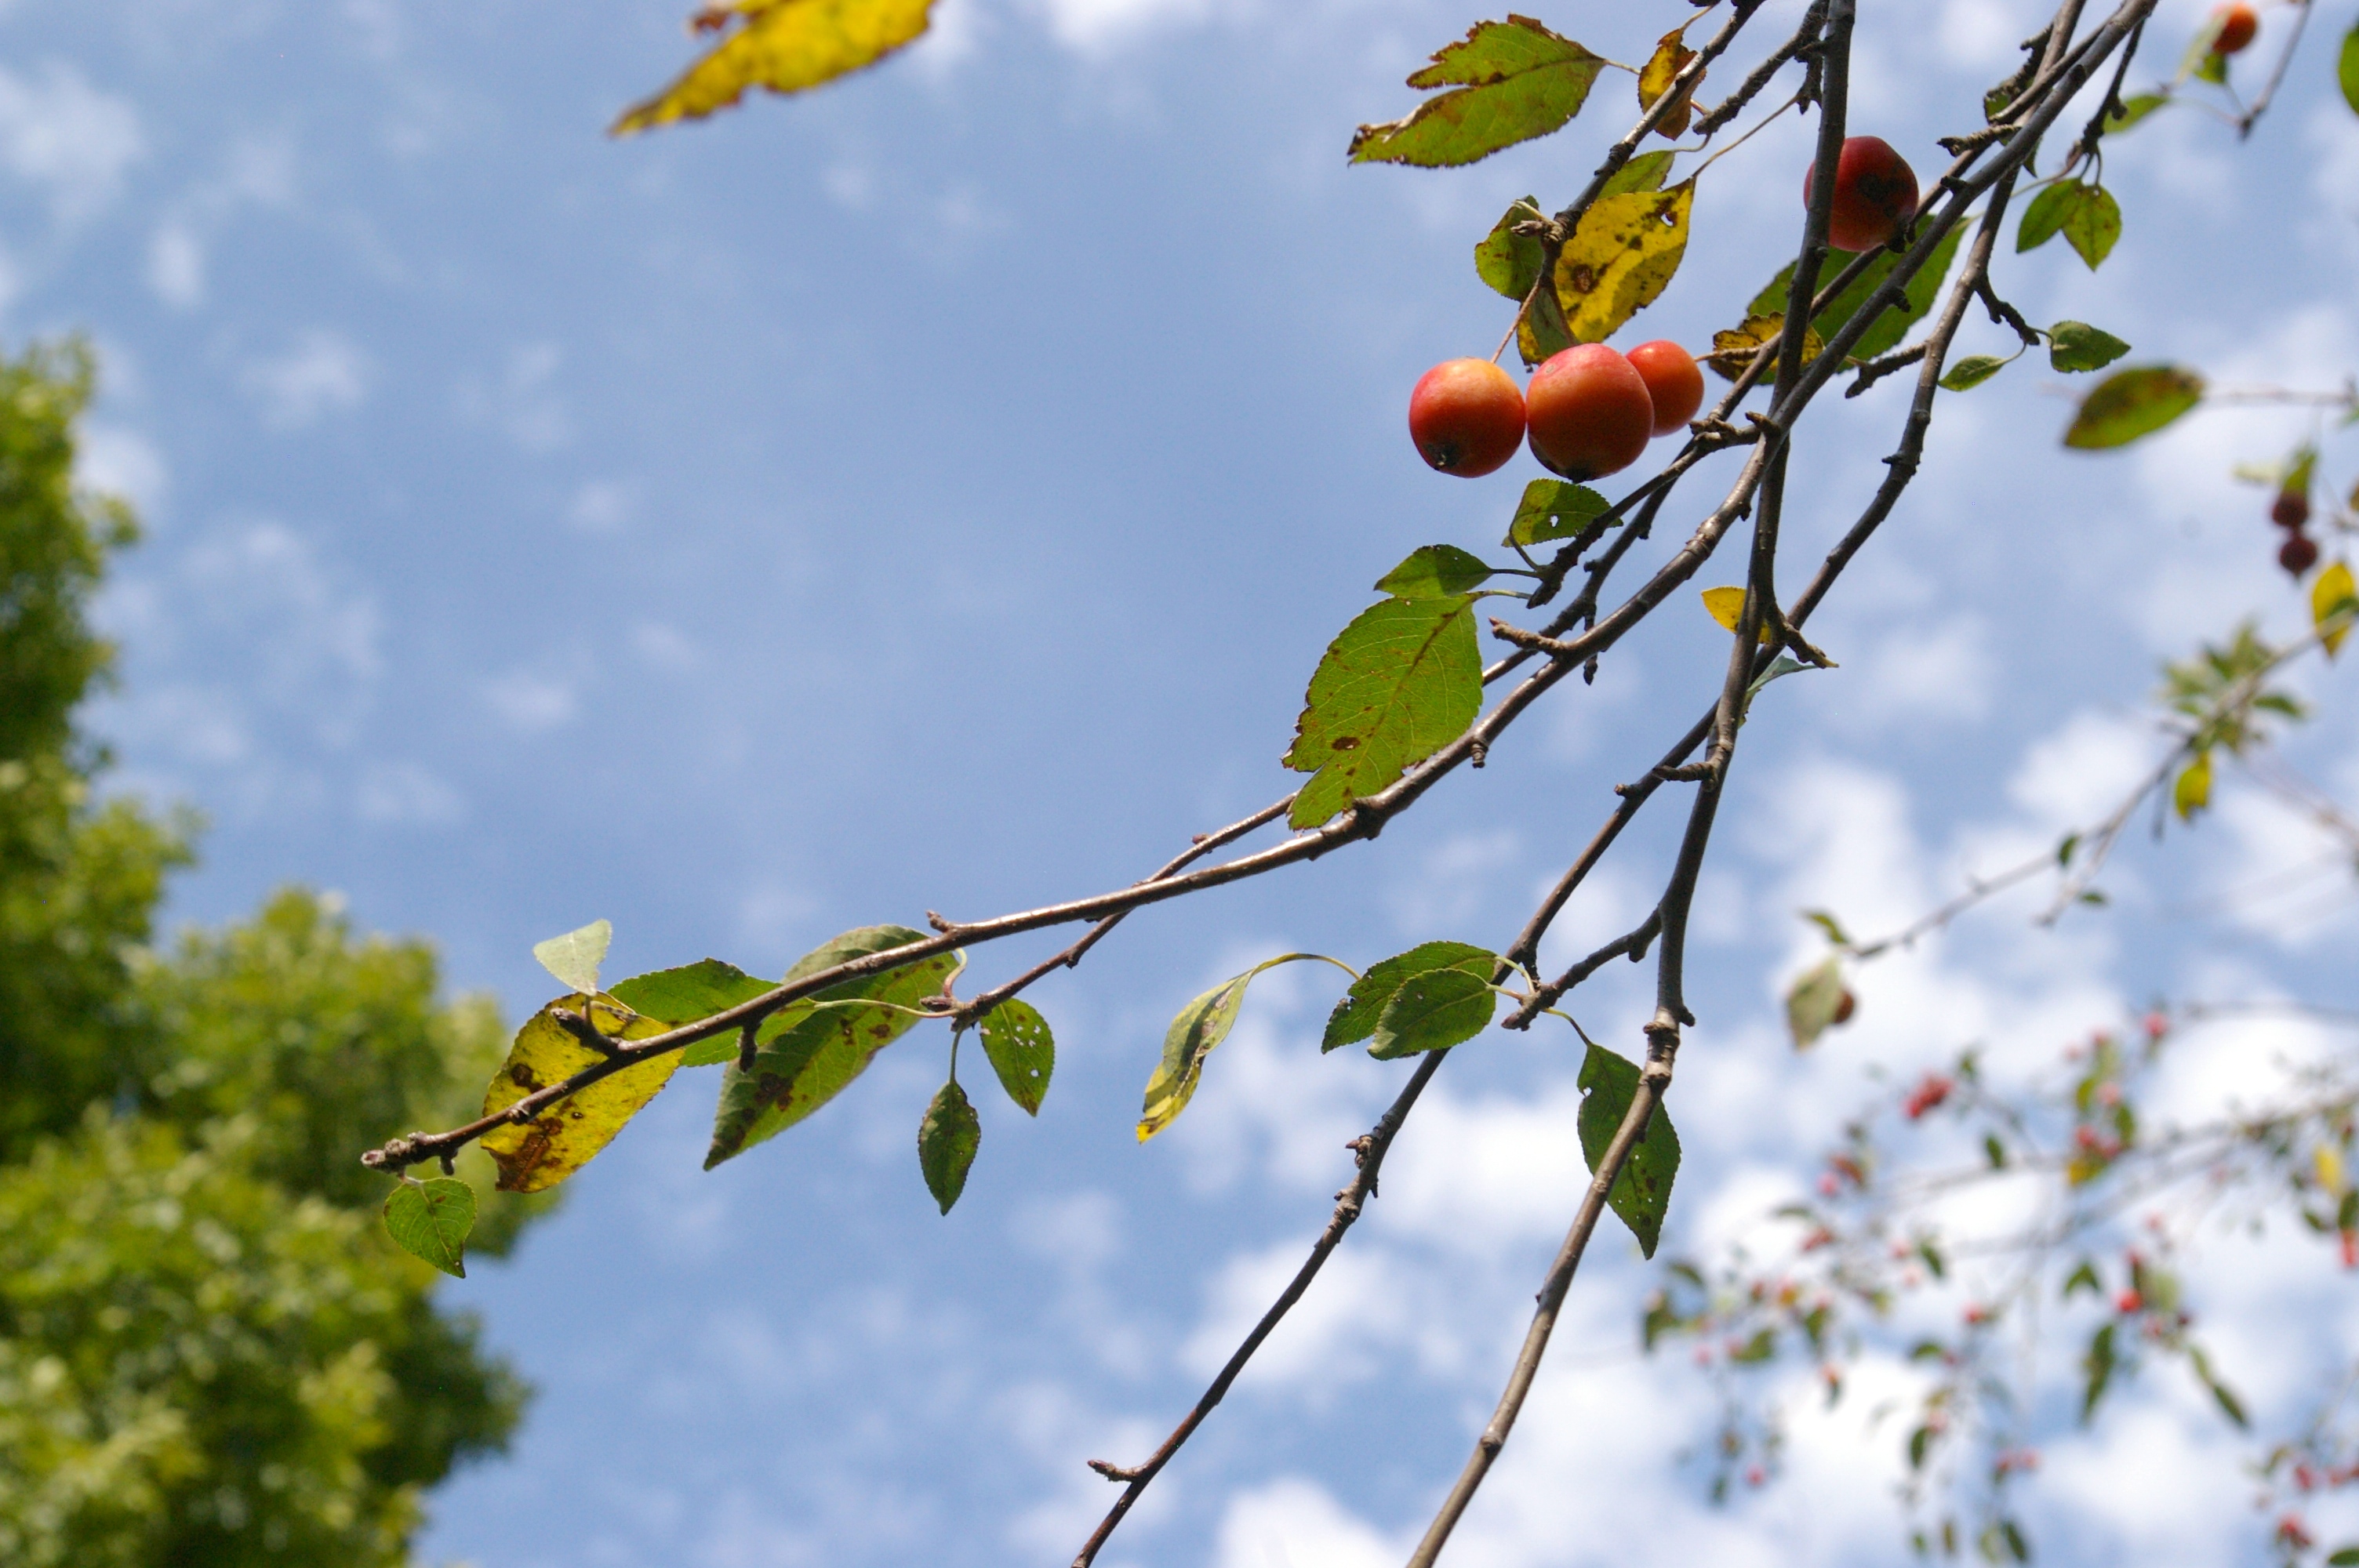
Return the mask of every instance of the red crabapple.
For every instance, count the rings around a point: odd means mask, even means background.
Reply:
[[[1654,409],[1652,433],[1658,437],[1674,433],[1685,427],[1694,416],[1703,400],[1704,384],[1701,369],[1693,356],[1678,344],[1666,341],[1654,341],[1636,346],[1626,356],[1647,384]]]
[[[2257,30],[2258,19],[2254,7],[2241,0],[2216,7],[2212,14],[2217,24],[2217,30],[2210,52],[2215,56],[2224,57],[2239,53],[2251,43]]]
[[[1554,471],[1577,481],[1599,478],[1626,468],[1642,455],[1654,431],[1655,409],[1645,378],[1619,351],[1594,342],[1567,349],[1548,359],[1533,374],[1525,396],[1530,444],[1536,459]]]
[[[1524,440],[1525,400],[1509,374],[1495,363],[1473,357],[1443,362],[1428,371],[1413,388],[1408,416],[1412,438],[1424,460],[1435,470],[1464,478],[1492,473],[1510,460]]]
[[[1869,251],[1885,245],[1906,226],[1917,210],[1919,191],[1917,178],[1910,167],[1891,146],[1876,136],[1847,138],[1840,151],[1828,237],[1836,248],[1853,252]],[[1804,195],[1806,206],[1810,202],[1816,166],[1806,173]]]

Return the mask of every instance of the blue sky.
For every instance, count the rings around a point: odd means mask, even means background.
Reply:
[[[223,920],[289,880],[338,889],[364,925],[432,935],[455,989],[493,989],[518,1016],[546,997],[530,943],[605,915],[618,974],[715,954],[767,973],[844,926],[985,914],[1121,884],[1288,787],[1277,763],[1318,652],[1416,545],[1490,546],[1533,463],[1466,483],[1426,471],[1401,429],[1408,386],[1435,359],[1489,351],[1506,321],[1467,253],[1511,199],[1565,200],[1635,110],[1614,75],[1568,134],[1450,175],[1343,165],[1351,126],[1406,111],[1402,77],[1475,14],[1419,0],[942,0],[935,36],[856,81],[619,145],[601,126],[688,58],[676,0],[131,0],[110,5],[0,5],[0,330],[90,334],[107,378],[87,462],[149,525],[104,601],[125,680],[98,711],[125,788],[201,807],[212,825],[174,914]],[[1300,1254],[1398,1067],[1314,1051],[1332,986],[1300,969],[1265,979],[1185,1120],[1142,1151],[1128,1129],[1169,1013],[1256,957],[1308,946],[1362,963],[1432,936],[1500,945],[1612,802],[1716,687],[1725,642],[1701,612],[1669,613],[1370,848],[1134,920],[1080,970],[1038,988],[1063,1055],[1038,1121],[985,1102],[984,1153],[960,1208],[936,1217],[910,1149],[944,1047],[915,1033],[822,1117],[717,1173],[701,1173],[708,1080],[683,1076],[511,1261],[451,1286],[543,1390],[516,1453],[440,1493],[423,1557],[496,1567],[1066,1562],[1111,1492],[1081,1461],[1143,1454]],[[2060,381],[2031,359],[1942,409],[1924,477],[1812,629],[1844,667],[1777,687],[1756,712],[1698,916],[1692,1035],[1673,1108],[1690,1152],[1666,1248],[1707,1256],[1791,1190],[1852,1104],[1975,1038],[2025,1063],[2156,994],[2354,1000],[2348,877],[2255,903],[2235,891],[2321,854],[2310,828],[2233,782],[2203,834],[2125,852],[2114,913],[2038,933],[2010,903],[1865,977],[1860,1022],[1799,1062],[1780,1040],[1776,997],[1815,953],[1799,906],[1885,930],[2101,810],[2157,752],[2143,704],[2156,663],[2251,613],[2298,625],[2257,497],[2227,470],[2290,448],[2306,415],[2211,413],[2125,456],[2062,453]],[[1485,1413],[1580,1180],[1568,1039],[1540,1032],[1462,1051],[1403,1141],[1372,1217],[1103,1561],[1247,1568],[1397,1561]],[[2005,263],[2001,284],[2036,322],[2078,317],[2229,383],[2334,386],[2359,363],[2359,133],[2315,47],[2251,143],[2191,113],[2150,121],[2108,158],[2127,232],[2096,277],[2057,246]],[[1647,1271],[1620,1232],[1603,1237],[1538,1394],[1456,1555],[1497,1563],[1864,1562],[1894,1549],[1893,1442],[1854,1408],[1797,1428],[1788,1482],[1716,1512],[1677,1457],[1711,1419],[1701,1384],[1632,1346]],[[2092,1438],[2058,1433],[2032,1518],[2050,1549],[2089,1561],[2260,1562],[2234,1444],[2166,1376]],[[1854,117],[1928,168],[2038,17],[2016,0],[1864,5]],[[1684,271],[1630,335],[1704,342],[1791,248],[1808,125],[1777,125],[1706,177]],[[2260,1409],[2288,1416],[2355,1323],[2314,1251],[2278,1241],[2234,1250],[2205,1308]],[[1822,549],[1880,479],[1906,394],[1897,379],[1804,434],[1788,536]],[[1668,852],[1658,822],[1569,911],[1554,956],[1634,922]],[[2210,1034],[2172,1091],[2197,1115],[2250,1059],[2324,1050],[2316,1033],[2280,1024]],[[2326,712],[2287,755],[2347,800],[2359,790],[2347,668],[2299,677]],[[1638,59],[1686,5],[1559,6],[1543,18],[1615,59]],[[1591,1033],[1629,1044],[1647,998],[1628,972],[1583,993]],[[982,985],[1049,947],[978,954]],[[2182,37],[2201,8],[2172,0],[2157,35]]]

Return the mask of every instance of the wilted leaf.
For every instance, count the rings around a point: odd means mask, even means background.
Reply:
[[[500,1190],[530,1193],[554,1186],[595,1156],[663,1087],[679,1065],[679,1053],[669,1053],[611,1075],[571,1096],[546,1107],[527,1124],[503,1123],[481,1139],[482,1146],[499,1167]],[[481,1112],[487,1116],[506,1108],[534,1092],[605,1059],[585,1044],[554,1016],[560,1009],[578,1017],[586,1014],[600,1035],[620,1041],[644,1039],[667,1031],[667,1023],[636,1015],[608,998],[575,992],[547,1004],[519,1029],[508,1055],[488,1087]]]
[[[1480,1034],[1492,1022],[1498,998],[1488,983],[1490,975],[1453,967],[1434,969],[1411,977],[1400,985],[1383,1010],[1369,1050],[1377,1059],[1392,1059],[1454,1046]]]
[[[1007,1095],[1028,1114],[1037,1115],[1048,1089],[1054,1066],[1054,1041],[1048,1022],[1037,1010],[1018,999],[1001,1002],[979,1022],[978,1030],[988,1059]]]
[[[1791,1037],[1797,1050],[1810,1048],[1828,1028],[1834,1026],[1846,992],[1840,958],[1831,957],[1799,979],[1786,998],[1786,1011]]]
[[[1734,633],[1740,622],[1746,592],[1743,587],[1724,586],[1701,590],[1701,597],[1711,617],[1725,630]],[[1758,631],[1757,642],[1766,645],[1776,640],[1776,632],[1765,623]]]
[[[1476,269],[1483,281],[1506,298],[1520,301],[1529,295],[1544,264],[1546,251],[1539,237],[1515,233],[1516,225],[1543,219],[1535,197],[1527,196],[1509,208],[1474,251]]]
[[[1453,88],[1423,103],[1403,121],[1358,127],[1348,155],[1353,162],[1388,161],[1429,167],[1464,165],[1518,142],[1552,133],[1567,124],[1581,109],[1604,61],[1574,41],[1561,37],[1531,18],[1512,14],[1503,22],[1481,21],[1462,39],[1433,55],[1432,64],[1408,78],[1408,85],[1422,90]]]
[[[1636,80],[1636,92],[1641,112],[1650,109],[1671,88],[1679,74],[1696,58],[1696,51],[1684,47],[1683,37],[1688,23],[1664,36]],[[1692,114],[1692,83],[1682,102],[1670,111],[1658,127],[1658,134],[1673,141],[1685,133]]]
[[[1939,383],[1940,388],[1954,392],[1968,391],[1993,377],[2009,362],[2007,359],[1988,355],[1974,355],[1962,358],[1952,362]]]
[[[2063,439],[2068,449],[2102,449],[2119,447],[2163,427],[2193,408],[2201,399],[2206,385],[2200,374],[2173,366],[2148,366],[2116,372],[2086,394]]]
[[[778,982],[759,979],[721,960],[707,958],[694,964],[639,976],[616,983],[610,994],[628,1009],[673,1027],[707,1018],[774,989]],[[735,1058],[738,1048],[734,1033],[699,1041],[687,1048],[681,1058],[682,1066],[709,1065]]]
[[[1465,550],[1447,544],[1420,546],[1373,586],[1377,589],[1398,599],[1419,600],[1463,598],[1493,574],[1493,568]]]
[[[1205,1058],[1233,1029],[1247,988],[1256,975],[1279,964],[1316,957],[1305,954],[1288,954],[1269,959],[1200,995],[1180,1011],[1168,1029],[1162,1057],[1147,1086],[1136,1137],[1143,1143],[1172,1122],[1184,1109],[1197,1088]]]
[[[2359,586],[2354,586],[2354,571],[2346,561],[2337,561],[2321,572],[2312,586],[2311,600],[2314,623],[2328,656],[2333,656],[2350,633],[2354,615],[2359,613]]]
[[[1962,225],[1951,229],[1930,254],[1926,263],[1905,287],[1901,303],[1882,314],[1848,351],[1852,362],[1872,359],[1897,345],[1911,325],[1930,312],[1964,232]],[[1814,330],[1829,339],[1837,334],[1865,304],[1904,257],[1887,250],[1877,254],[1854,283],[1839,293],[1813,320]],[[1788,299],[1794,264],[1788,262],[1746,307],[1749,318],[1785,311]],[[1857,254],[1831,249],[1821,276],[1821,287],[1849,266]],[[1806,357],[1815,357],[1816,348],[1806,339]]]
[[[1605,497],[1585,485],[1558,481],[1534,481],[1527,483],[1503,544],[1509,546],[1530,546],[1577,535],[1610,508]]]
[[[2212,775],[2211,753],[2205,751],[2198,752],[2192,761],[2180,773],[2173,790],[2173,806],[2181,821],[2190,821],[2195,813],[2209,806]]]
[[[1669,173],[1676,155],[1671,150],[1658,150],[1635,155],[1601,187],[1600,196],[1609,196],[1634,192],[1659,190]]]
[[[2114,112],[2108,115],[2103,127],[2103,134],[2118,135],[2171,101],[2165,94],[2147,93],[2134,96],[2124,101]]]
[[[2104,368],[2128,351],[2131,345],[2083,322],[2067,320],[2056,323],[2049,331],[2051,368],[2063,373],[2083,373]]]
[[[625,112],[611,127],[610,135],[627,135],[684,118],[700,118],[739,102],[747,90],[759,87],[782,94],[803,91],[873,63],[918,38],[927,27],[931,0],[712,0],[700,15],[738,27],[664,90]]]
[[[1712,351],[1702,360],[1724,379],[1734,382],[1747,367],[1757,351],[1781,332],[1784,319],[1782,311],[1751,315],[1738,328],[1714,332]],[[1814,361],[1824,349],[1821,335],[1813,329],[1805,331],[1803,363]]]
[[[1655,1254],[1680,1157],[1680,1143],[1666,1109],[1658,1104],[1608,1194],[1608,1205],[1632,1232],[1647,1259]],[[1578,1133],[1587,1166],[1594,1174],[1639,1089],[1640,1071],[1636,1065],[1601,1046],[1590,1044],[1576,1085],[1584,1095],[1578,1115]]]
[[[1601,198],[1593,203],[1560,253],[1552,281],[1574,341],[1602,343],[1618,330],[1639,310],[1658,298],[1678,270],[1687,244],[1695,183],[1691,179],[1666,191],[1628,193]]]
[[[962,952],[938,953],[897,968],[846,980],[784,1007],[763,1024],[751,1071],[731,1063],[724,1071],[705,1168],[711,1168],[800,1121],[839,1093],[865,1069],[876,1054],[919,1022],[917,1003],[944,992],[965,961]],[[792,966],[785,978],[789,983],[857,957],[897,948],[926,939],[920,932],[890,925],[864,927],[839,935]]]
[[[599,969],[611,944],[612,925],[602,918],[576,930],[536,944],[532,950],[534,957],[561,983],[577,991],[594,994],[598,989]]]
[[[1316,775],[1299,792],[1288,819],[1298,828],[1317,827],[1360,796],[1375,794],[1463,732],[1480,710],[1481,666],[1470,597],[1386,599],[1362,612],[1330,645],[1310,681],[1295,739],[1282,760],[1285,767]]]
[[[981,1130],[978,1116],[960,1085],[953,1080],[945,1083],[931,1100],[921,1120],[917,1147],[925,1184],[945,1216],[960,1197],[979,1146]]]
[[[1418,976],[1443,968],[1459,968],[1487,982],[1497,970],[1498,957],[1486,949],[1458,942],[1429,942],[1371,966],[1353,985],[1332,1010],[1322,1034],[1321,1050],[1326,1053],[1373,1036],[1386,1010],[1402,986]]]
[[[463,1279],[464,1243],[476,1220],[476,1198],[467,1182],[440,1176],[421,1182],[404,1179],[387,1198],[383,1216],[389,1235],[399,1247],[447,1274]]]

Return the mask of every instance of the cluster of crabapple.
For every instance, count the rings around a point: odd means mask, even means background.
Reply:
[[[1491,473],[1506,464],[1528,438],[1534,456],[1549,470],[1577,481],[1601,478],[1626,468],[1640,457],[1652,438],[1682,428],[1700,408],[1705,386],[1694,356],[1674,342],[1659,341],[1640,345],[1626,355],[1602,343],[1580,344],[1551,356],[1534,372],[1527,390],[1518,389],[1510,374],[1490,361],[1470,358],[1447,361],[1424,373],[1412,392],[1408,419],[1413,440],[1426,461],[1439,471],[1470,479]]]
[[[1579,481],[1617,473],[1638,460],[1650,439],[1687,427],[1701,406],[1705,385],[1697,359],[1676,342],[1660,340],[1637,345],[1625,355],[1603,343],[1576,344],[1544,360],[1523,390],[1493,361],[1467,358],[1446,361],[1425,373],[1411,393],[1408,421],[1414,444],[1428,464],[1440,472],[1470,478],[1489,474],[1506,464],[1527,438],[1535,458],[1552,471]],[[1831,244],[1851,253],[1876,249],[1893,242],[1915,216],[1919,189],[1907,160],[1879,137],[1847,138],[1840,152],[1827,235]],[[1805,207],[1810,200],[1814,167],[1803,182]]]
[[[2312,512],[2308,495],[2300,490],[2288,488],[2280,491],[2273,502],[2269,514],[2271,522],[2287,532],[2288,535],[2278,553],[2279,565],[2299,582],[2317,562],[2320,555],[2319,546],[2304,532]]]

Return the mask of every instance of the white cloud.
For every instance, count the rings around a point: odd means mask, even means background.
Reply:
[[[309,427],[328,415],[355,410],[365,400],[375,373],[369,356],[342,336],[328,330],[313,330],[304,333],[286,353],[249,364],[242,378],[245,390],[260,404],[265,423],[272,428],[289,430]]]
[[[531,733],[551,730],[571,722],[579,713],[579,697],[575,683],[564,677],[536,670],[516,670],[495,677],[484,684],[481,696],[493,712],[515,729]]]
[[[535,455],[548,454],[570,444],[574,435],[572,420],[558,384],[564,355],[557,344],[542,341],[512,351],[496,378],[472,377],[460,384],[456,402],[462,418],[498,430],[521,450]]]
[[[167,304],[184,310],[202,303],[206,290],[206,256],[202,241],[185,224],[168,222],[158,228],[150,243],[147,280],[153,292]]]
[[[73,67],[50,60],[34,80],[0,66],[0,167],[24,179],[48,188],[53,208],[61,220],[71,221],[92,216],[113,202],[126,170],[145,154],[145,144],[136,112],[129,101],[97,90]]]
[[[1405,1552],[1407,1544],[1390,1540],[1343,1509],[1326,1490],[1308,1480],[1289,1476],[1234,1496],[1223,1511],[1214,1554],[1217,1568],[1390,1568]]]
[[[465,802],[456,790],[428,769],[415,762],[375,762],[364,768],[360,781],[356,809],[363,821],[389,825],[445,826],[463,819],[466,813]]]
[[[1028,0],[1029,7],[1041,16],[1054,38],[1069,47],[1086,51],[1099,51],[1132,40],[1155,28],[1201,22],[1214,12],[1214,0]]]
[[[144,435],[121,426],[90,421],[82,427],[77,455],[77,482],[102,493],[119,496],[133,505],[144,523],[153,525],[170,490],[168,467],[159,449]]]

